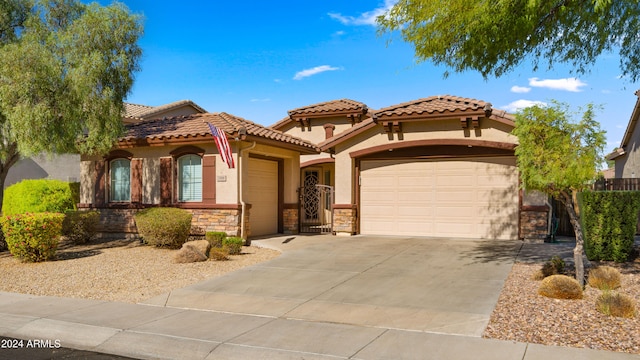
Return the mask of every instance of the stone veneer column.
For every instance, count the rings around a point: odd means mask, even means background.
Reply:
[[[285,204],[283,212],[283,230],[285,234],[299,234],[299,204]]]
[[[338,205],[334,206],[333,215],[333,231],[338,235],[350,235],[355,234],[357,230],[356,225],[357,225],[356,210],[355,206],[342,206]]]
[[[543,242],[546,238],[548,234],[548,221],[549,211],[546,206],[528,206],[522,208],[520,212],[520,236],[526,241]]]

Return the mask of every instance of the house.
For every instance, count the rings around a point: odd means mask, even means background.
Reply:
[[[80,177],[80,155],[74,154],[63,154],[52,156],[42,154],[29,158],[23,158],[10,168],[4,184],[5,188],[24,179],[40,179],[47,178],[73,182],[79,181]],[[203,108],[188,99],[159,106],[150,106],[124,103],[125,113],[122,119],[125,124],[144,120],[206,112]]]
[[[142,121],[126,125],[127,132],[107,156],[81,156],[81,208],[100,210],[103,232],[136,232],[134,214],[141,209],[154,206],[168,206],[186,209],[193,214],[192,224],[196,232],[223,231],[230,235],[246,237],[298,231],[298,195],[300,163],[300,154],[314,154],[319,152],[318,147],[309,142],[226,113],[205,113],[154,120]],[[234,166],[226,165],[218,150],[208,124],[214,125],[228,135]]]
[[[503,111],[493,109],[490,103],[479,100],[450,96],[433,96],[374,110],[358,101],[343,98],[289,110],[287,117],[268,128],[226,113],[201,114],[128,124],[127,133],[107,157],[82,156],[81,207],[100,209],[105,224],[115,231],[135,232],[133,214],[140,209],[151,206],[171,206],[185,208],[194,213],[193,226],[204,231],[221,231],[245,237],[278,233],[331,232],[341,236],[357,234],[509,239],[524,238],[541,239],[547,236],[550,207],[546,197],[521,191],[514,150],[518,140],[511,132],[515,125],[513,116]],[[220,127],[228,136],[237,168],[230,168],[222,161],[206,123]],[[186,176],[192,168],[203,175],[190,183]]]
[[[311,105],[289,111],[289,116],[271,127],[318,144],[323,153],[301,157],[301,183],[312,187],[316,184],[330,185],[334,188],[331,227],[335,234],[360,234],[482,238],[544,238],[547,234],[550,205],[545,197],[521,193],[514,151],[518,140],[510,133],[515,124],[512,115],[492,109],[491,104],[483,101],[451,96],[433,96],[374,110],[357,101],[343,99]],[[324,203],[313,195],[301,198],[301,230],[313,230],[303,228],[306,218],[319,219],[328,210]]]
[[[633,178],[640,177],[640,131],[639,127],[640,109],[640,90],[634,93],[638,97],[619,148],[606,155],[606,160],[611,160],[615,162],[615,178]]]

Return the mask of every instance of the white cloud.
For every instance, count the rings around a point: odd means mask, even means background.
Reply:
[[[293,78],[295,80],[300,80],[306,77],[312,76],[323,72],[330,71],[340,70],[342,69],[338,67],[334,67],[327,65],[323,65],[321,66],[317,66],[313,68],[307,69],[297,72]]]
[[[533,106],[535,105],[544,106],[548,105],[544,102],[540,101],[535,101],[529,100],[521,99],[510,103],[510,104],[501,107],[510,113],[514,113],[518,111],[527,107]]]
[[[251,99],[250,102],[268,102],[272,100],[269,98],[261,98],[263,99],[257,98],[253,98],[255,99]]]
[[[582,91],[581,87],[588,85],[577,78],[547,79],[529,78],[529,86],[537,87],[574,92],[578,92]]]
[[[530,92],[531,88],[530,87],[512,86],[511,88],[511,92],[518,93],[526,93]]]
[[[385,0],[383,5],[370,11],[365,12],[357,16],[346,16],[339,13],[328,13],[329,16],[345,25],[370,25],[375,26],[377,17],[384,14],[392,8],[399,0]]]

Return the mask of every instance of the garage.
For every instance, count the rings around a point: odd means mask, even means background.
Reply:
[[[249,158],[248,165],[248,182],[246,190],[246,202],[251,204],[250,215],[250,224],[251,236],[258,236],[278,233],[278,162],[274,161],[254,158]]]
[[[360,233],[372,235],[393,235],[472,238],[516,239],[518,235],[518,217],[519,209],[518,178],[514,156],[503,156],[501,157],[474,157],[430,160],[410,159],[362,160],[360,167]]]

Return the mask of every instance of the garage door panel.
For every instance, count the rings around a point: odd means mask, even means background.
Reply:
[[[274,161],[250,158],[248,164],[248,181],[246,198],[248,203],[252,205],[249,212],[250,216],[251,235],[254,236],[274,234],[278,232],[278,163]]]
[[[361,234],[396,234],[426,236],[501,238],[509,239],[517,237],[518,209],[517,175],[514,157],[480,158],[431,161],[409,160],[370,160],[361,162],[361,187],[360,192]],[[372,212],[371,208],[375,208],[375,216]]]

